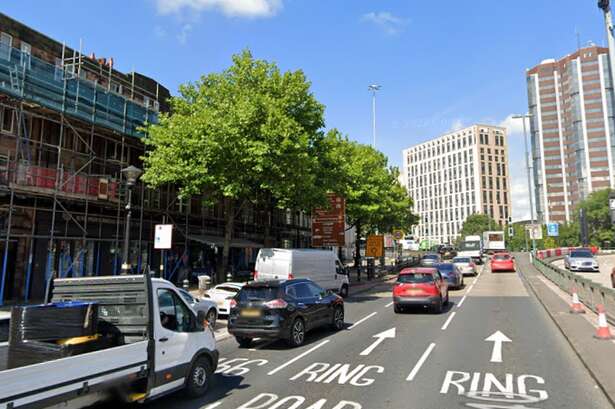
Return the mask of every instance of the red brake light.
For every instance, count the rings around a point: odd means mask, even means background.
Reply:
[[[294,275],[291,273],[289,273],[289,280],[290,280],[294,279]]]
[[[253,280],[257,280],[258,276],[258,271],[254,271],[253,274]]]
[[[277,299],[264,303],[265,304],[263,305],[271,309],[283,309],[287,307],[288,303],[282,299]]]
[[[231,309],[235,308],[237,305],[237,301],[235,299],[231,299],[230,303],[229,304]]]

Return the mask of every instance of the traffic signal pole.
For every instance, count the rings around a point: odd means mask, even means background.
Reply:
[[[609,54],[610,70],[612,82],[615,81],[615,36],[613,24],[613,19],[612,10],[610,4],[610,0],[598,0],[598,7],[604,12],[605,24],[607,35]]]

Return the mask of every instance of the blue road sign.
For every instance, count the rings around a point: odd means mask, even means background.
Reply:
[[[557,223],[548,223],[547,226],[547,232],[548,236],[559,236],[559,224]]]

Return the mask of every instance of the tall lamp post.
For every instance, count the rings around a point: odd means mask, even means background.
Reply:
[[[373,142],[372,146],[375,150],[376,146],[376,93],[381,89],[381,85],[373,84],[368,86],[368,90],[372,92],[372,120]]]
[[[129,258],[129,253],[131,212],[132,193],[132,189],[135,185],[137,180],[144,171],[132,165],[120,171],[125,177],[128,196],[126,208],[127,212],[124,238],[123,257],[122,261],[121,274],[125,275],[130,273],[131,269]]]
[[[515,115],[511,118],[516,119],[521,119],[523,122],[523,135],[524,141],[525,157],[527,178],[529,199],[531,219],[531,224],[534,224],[534,210],[532,190],[531,180],[530,163],[529,156],[527,139],[526,118],[529,119],[533,116],[530,113],[522,115]],[[532,238],[532,250],[535,251],[536,247],[536,243],[534,238]]]

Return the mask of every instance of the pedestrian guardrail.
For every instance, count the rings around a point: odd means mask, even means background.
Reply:
[[[546,277],[568,294],[572,294],[572,290],[576,289],[578,295],[581,301],[590,309],[596,313],[598,310],[597,305],[603,305],[606,311],[607,318],[610,322],[615,324],[615,289],[608,288],[583,277],[577,274],[555,266],[552,262],[562,258],[562,255],[543,259],[533,257],[533,265]]]

